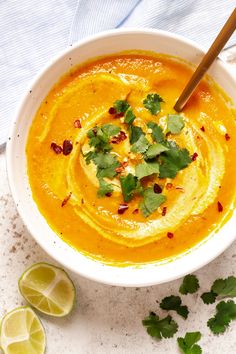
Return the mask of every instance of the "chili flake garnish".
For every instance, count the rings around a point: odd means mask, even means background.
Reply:
[[[52,150],[57,154],[63,153],[62,152],[63,150],[61,146],[58,145],[54,142],[52,142],[51,145]]]
[[[108,112],[110,113],[108,114],[113,114],[111,115],[116,114],[116,109],[114,107],[110,107]]]
[[[116,113],[114,117],[117,118],[125,117],[124,116],[124,112],[119,112],[121,113]]]
[[[171,239],[174,237],[174,234],[170,232],[167,232],[167,236],[170,240]]]
[[[120,164],[122,165],[118,167],[114,170],[118,173],[119,173],[123,172],[125,167],[128,166],[128,162],[126,161],[125,161]]]
[[[80,119],[78,119],[74,121],[74,127],[77,128],[82,128],[81,122]]]
[[[199,129],[204,132],[205,132],[205,127],[203,126]]]
[[[112,192],[109,192],[105,194],[107,197],[111,197],[112,196]]]
[[[70,192],[68,196],[65,197],[61,204],[61,207],[64,207],[66,205],[72,194],[72,192]]]
[[[159,194],[162,192],[162,189],[160,185],[156,183],[155,183],[153,187],[153,189],[154,193]]]
[[[133,214],[138,214],[139,213],[139,209],[134,209],[132,213]]]
[[[228,141],[230,140],[230,137],[228,133],[226,133],[225,136],[225,140]]]
[[[172,183],[167,183],[165,187],[166,187],[167,191],[168,190],[172,189],[173,185]]]
[[[71,152],[73,148],[72,142],[69,140],[64,140],[63,145],[63,154],[65,155],[69,155]]]
[[[217,204],[218,212],[222,212],[223,211],[223,207],[221,203],[218,201]]]
[[[167,211],[167,207],[163,207],[162,212],[162,216],[165,216]]]
[[[194,161],[197,159],[198,155],[195,151],[191,158],[193,162]]]
[[[118,210],[118,214],[122,214],[129,208],[127,204],[126,203],[122,203],[121,205],[120,203]]]
[[[112,136],[111,143],[116,144],[117,144],[125,140],[127,137],[126,133],[124,131],[120,131],[118,135],[113,137]]]

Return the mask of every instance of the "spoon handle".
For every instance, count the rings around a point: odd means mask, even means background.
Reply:
[[[202,59],[200,63],[187,84],[184,89],[177,101],[174,108],[177,112],[183,111],[182,110],[195,89],[204,75],[218,55],[225,45],[235,30],[236,28],[236,9],[235,7],[232,13],[218,35],[206,54]]]

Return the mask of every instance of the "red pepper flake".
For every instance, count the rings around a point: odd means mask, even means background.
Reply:
[[[172,183],[167,183],[165,187],[166,187],[167,191],[168,190],[172,189],[173,185]]]
[[[120,203],[118,210],[118,214],[122,214],[129,208],[127,204],[126,203],[122,203],[121,205]]]
[[[139,209],[134,209],[132,213],[133,214],[138,214],[139,213]]]
[[[116,114],[116,109],[114,107],[110,107],[108,112],[110,113],[108,114],[114,115],[112,114]]]
[[[203,126],[199,129],[203,132],[205,132],[205,127]]]
[[[70,198],[72,194],[71,191],[68,196],[65,197],[61,204],[61,207],[64,207],[66,205]]]
[[[51,149],[53,149],[53,151],[57,154],[63,153],[62,152],[63,150],[61,146],[58,145],[54,142],[52,142],[51,145]]]
[[[114,116],[114,118],[119,118],[124,117],[124,112],[119,112],[121,113],[116,113]]]
[[[126,133],[124,131],[120,131],[118,135],[113,137],[112,136],[111,143],[116,144],[117,144],[125,140],[127,137]]]
[[[230,137],[227,132],[225,135],[225,140],[228,141],[230,140]]]
[[[109,192],[105,194],[107,197],[111,197],[112,196],[112,192]]]
[[[222,212],[223,211],[223,207],[221,203],[218,201],[217,204],[218,212]]]
[[[63,154],[65,155],[69,155],[71,152],[73,148],[72,142],[69,140],[64,140],[63,145]]]
[[[124,161],[126,162],[122,162],[120,166],[115,169],[116,172],[119,173],[123,172],[126,166],[127,167],[128,166],[128,162]]]
[[[81,122],[80,119],[78,119],[74,121],[74,127],[77,128],[82,128]]]
[[[162,216],[165,216],[167,211],[167,207],[163,207],[162,212]]]
[[[97,132],[96,128],[93,128],[93,132],[94,136],[97,136]]]
[[[162,192],[162,189],[160,185],[156,183],[155,183],[153,187],[153,189],[154,193],[159,194]]]
[[[174,234],[170,232],[167,232],[167,236],[170,240],[171,239],[174,237]]]
[[[198,155],[196,152],[192,155],[192,158],[191,156],[192,161],[195,161],[197,159]]]

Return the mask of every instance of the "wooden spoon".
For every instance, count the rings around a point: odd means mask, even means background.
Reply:
[[[218,35],[206,54],[203,58],[195,71],[175,104],[174,109],[178,112],[182,111],[182,110],[186,104],[193,92],[196,88],[204,75],[225,45],[235,30],[236,28],[236,8],[235,8],[225,24]]]

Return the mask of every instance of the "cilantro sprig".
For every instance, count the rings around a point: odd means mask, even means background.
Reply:
[[[152,337],[159,339],[166,338],[170,338],[174,336],[178,329],[178,324],[174,321],[170,315],[169,315],[162,319],[160,319],[158,315],[157,316],[154,312],[150,312],[149,316],[145,318],[142,322],[143,326],[147,327],[147,333]]]
[[[227,328],[232,320],[236,320],[236,304],[231,300],[230,300],[226,302],[225,301],[221,301],[216,307],[217,312],[216,313],[214,317],[209,319],[207,323],[207,324],[211,331],[215,334],[219,334],[224,333]]]
[[[236,277],[232,276],[229,277],[225,279],[216,279],[212,286],[210,292],[206,292],[201,295],[202,301],[206,304],[210,304],[214,303],[217,297],[217,296],[224,297],[235,297],[236,295]]]
[[[167,133],[175,134],[179,134],[184,127],[185,125],[184,121],[182,116],[178,114],[168,114],[167,119]]]
[[[138,178],[132,174],[130,173],[126,176],[121,176],[120,179],[121,187],[123,195],[124,200],[125,202],[129,202],[133,197],[138,185]]]
[[[192,275],[187,275],[185,276],[181,285],[179,289],[179,292],[184,295],[188,294],[192,294],[196,292],[199,288],[199,281],[195,275],[191,274]]]
[[[161,96],[155,93],[150,93],[152,94],[148,94],[147,97],[143,100],[143,104],[145,107],[145,108],[149,110],[149,111],[152,115],[156,115],[160,112],[161,108],[161,102],[164,102]]]
[[[180,297],[172,295],[164,298],[163,298],[160,304],[160,308],[164,309],[165,310],[173,310],[175,311],[181,316],[185,319],[187,319],[189,312],[189,311],[187,307],[188,306],[182,305],[182,301]]]
[[[196,344],[201,338],[201,333],[199,332],[187,332],[185,335],[185,337],[178,337],[177,339],[178,345],[183,354],[201,354],[202,352],[202,351],[201,347],[197,344]]]
[[[154,191],[153,187],[150,187],[143,191],[143,199],[140,204],[140,208],[144,217],[147,217],[159,208],[159,206],[165,202],[167,197],[162,194],[156,194]]]

